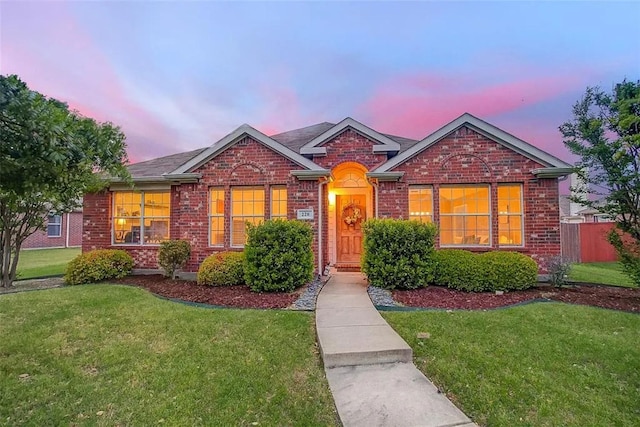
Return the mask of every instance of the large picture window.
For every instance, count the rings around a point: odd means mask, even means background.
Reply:
[[[271,188],[271,219],[287,219],[287,190],[285,186],[276,186]]]
[[[498,185],[498,200],[499,246],[523,246],[523,217],[522,186],[519,184]]]
[[[170,192],[115,192],[113,199],[113,243],[118,244],[156,244],[169,239],[170,197]]]
[[[237,187],[231,189],[231,246],[244,246],[246,239],[246,221],[255,225],[264,220],[265,210],[265,195],[264,188],[260,187]]]
[[[210,246],[224,246],[224,190],[220,188],[212,188],[210,191],[209,221],[210,227]]]
[[[417,220],[421,222],[433,222],[433,192],[431,187],[423,186],[411,186],[409,189],[409,220]]]
[[[456,186],[442,186],[439,190],[440,216],[440,244],[446,246],[487,246],[491,245],[490,220],[490,201],[488,185],[458,185]]]

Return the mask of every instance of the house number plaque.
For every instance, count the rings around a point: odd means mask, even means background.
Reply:
[[[297,219],[300,220],[313,220],[314,218],[314,210],[312,209],[298,209],[297,212]]]

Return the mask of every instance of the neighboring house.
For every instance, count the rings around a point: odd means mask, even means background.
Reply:
[[[324,123],[269,136],[247,125],[242,126],[209,147],[129,165],[136,189],[114,180],[107,191],[84,196],[83,250],[114,248],[124,249],[134,257],[137,268],[155,269],[159,241],[167,239],[186,239],[192,244],[192,254],[186,270],[195,271],[206,256],[217,251],[241,250],[245,242],[245,222],[257,223],[270,218],[300,219],[308,222],[314,230],[313,250],[318,273],[328,265],[347,268],[358,267],[362,248],[362,221],[372,217],[410,219],[435,222],[439,227],[437,247],[463,248],[474,251],[505,250],[522,252],[535,258],[544,274],[549,258],[560,254],[558,178],[571,173],[571,165],[469,114],[465,114],[420,141],[380,133],[350,118],[336,124]]]
[[[23,243],[21,249],[28,249],[55,248],[78,247],[82,246],[82,228],[83,214],[80,208],[69,213],[57,214],[50,214],[47,218],[47,228],[43,231],[38,231],[28,237]]]

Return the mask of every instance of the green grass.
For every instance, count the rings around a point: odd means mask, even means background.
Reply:
[[[598,263],[592,263],[572,264],[569,275],[569,279],[573,281],[589,283],[603,284],[626,287],[636,287],[629,277],[623,273],[620,263],[616,262],[600,262]]]
[[[640,315],[558,303],[540,303],[506,309],[483,312],[454,311],[388,312],[383,315],[413,349],[416,365],[457,403],[465,413],[481,425],[498,426],[638,426],[640,412]],[[419,332],[430,332],[430,339],[416,339]]]
[[[337,417],[315,346],[312,313],[198,308],[159,299],[140,289],[115,285],[86,285],[80,286],[0,296],[0,425],[165,425],[169,426],[234,425],[336,425]]]
[[[65,248],[61,249],[50,249],[28,250],[21,250],[17,270],[17,276],[19,280],[34,278],[39,277],[64,274],[68,262],[81,253],[81,248]]]

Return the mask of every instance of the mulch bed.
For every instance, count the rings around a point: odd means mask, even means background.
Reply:
[[[246,286],[213,287],[198,285],[194,282],[178,280],[174,281],[161,275],[135,275],[116,280],[109,280],[110,283],[117,283],[131,285],[143,288],[157,295],[168,298],[191,302],[230,307],[241,308],[273,309],[289,307],[299,296],[299,292],[287,293],[259,293],[253,292]]]
[[[544,299],[632,312],[640,313],[640,289],[635,289],[607,286],[599,286],[582,284],[563,287],[559,289],[544,284],[528,290],[505,292],[502,296],[491,293],[468,293],[435,286],[409,291],[392,291],[394,300],[406,306],[426,308],[479,310],[503,307],[538,299]],[[289,307],[295,302],[304,288],[292,293],[255,293],[245,286],[217,287],[201,286],[193,282],[179,280],[175,281],[159,275],[139,275],[109,281],[143,288],[157,295],[172,299],[227,307],[269,309]]]
[[[481,310],[502,307],[537,299],[544,299],[625,311],[640,313],[640,289],[634,289],[608,286],[582,285],[567,286],[560,289],[543,285],[528,290],[506,292],[502,295],[497,295],[493,293],[470,293],[457,291],[442,287],[432,286],[416,290],[404,291],[392,291],[394,300],[406,306],[428,308]]]

